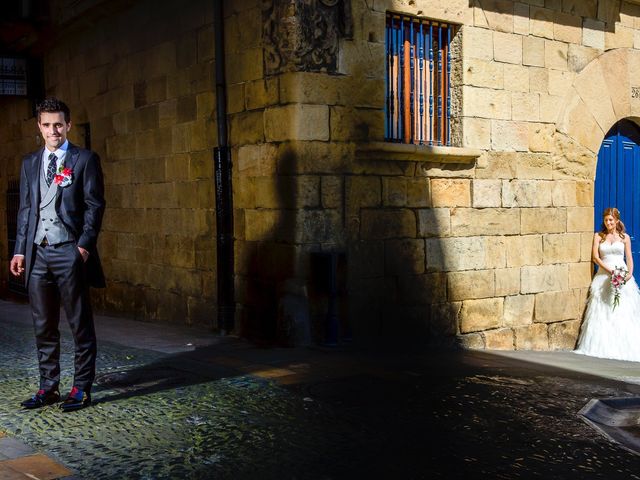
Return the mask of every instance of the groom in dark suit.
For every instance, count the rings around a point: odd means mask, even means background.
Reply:
[[[65,411],[77,410],[91,404],[90,390],[95,376],[96,340],[88,287],[105,287],[105,281],[96,246],[105,207],[103,177],[98,155],[91,151],[79,148],[66,139],[71,126],[70,111],[66,104],[54,97],[43,101],[37,108],[38,127],[45,143],[45,147],[26,156],[22,163],[20,183],[20,204],[17,221],[17,235],[14,255],[10,264],[11,273],[16,276],[23,274],[29,294],[39,360],[40,386],[36,394],[21,403],[24,408],[33,409],[56,403],[60,400],[59,388],[60,376],[60,340],[59,325],[60,307],[63,307],[75,341],[75,371],[73,387],[60,407]]]

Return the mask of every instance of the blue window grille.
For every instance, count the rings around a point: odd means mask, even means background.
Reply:
[[[391,142],[431,145],[451,145],[451,44],[454,32],[454,25],[392,13],[386,13],[386,69],[385,140]]]

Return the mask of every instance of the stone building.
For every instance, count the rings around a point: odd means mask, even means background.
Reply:
[[[227,117],[233,172],[235,328],[240,334],[274,340],[281,325],[293,317],[310,322],[314,341],[323,342],[327,309],[338,313],[338,339],[349,337],[361,344],[461,345],[472,348],[527,349],[573,348],[578,333],[592,272],[590,258],[596,192],[622,181],[622,174],[595,175],[598,166],[614,160],[601,152],[615,132],[633,130],[640,107],[640,1],[600,0],[246,0],[224,3],[224,47]],[[26,55],[43,61],[44,92],[68,101],[74,116],[73,142],[90,144],[103,158],[108,206],[100,244],[109,286],[95,293],[98,309],[153,320],[217,325],[216,225],[212,150],[217,144],[215,53],[214,2],[57,0],[44,17],[21,21],[18,14],[2,39],[7,56]],[[9,191],[18,174],[21,155],[38,147],[31,96],[0,96],[1,189]],[[421,87],[394,103],[401,85],[394,44],[413,45],[415,53],[425,46],[411,36],[398,41],[397,22],[408,22],[407,33],[434,27],[450,37],[434,51],[443,58],[421,58],[443,75],[430,86],[441,93],[422,97]],[[336,260],[337,304],[327,294],[326,259]],[[427,129],[443,134],[426,142],[395,135],[420,130],[417,116]],[[414,124],[397,122],[399,106],[404,101]],[[8,262],[7,225],[3,223],[0,238],[4,262]],[[632,201],[622,218],[635,218]],[[5,194],[0,200],[11,220]],[[20,25],[32,35],[18,35]],[[0,274],[6,288],[7,269]]]

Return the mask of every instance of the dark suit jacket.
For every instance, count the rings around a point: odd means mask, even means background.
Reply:
[[[103,176],[98,155],[91,151],[82,149],[70,143],[65,158],[65,167],[73,170],[72,183],[65,187],[58,186],[58,193],[55,206],[59,218],[74,237],[78,245],[91,252],[86,265],[89,284],[95,287],[105,287],[105,280],[97,249],[97,240],[105,207]],[[24,157],[22,165],[20,183],[20,204],[17,220],[17,233],[14,254],[25,254],[25,285],[28,285],[29,275],[35,258],[34,251],[34,241],[39,214],[40,194],[39,180],[42,167],[43,148]]]

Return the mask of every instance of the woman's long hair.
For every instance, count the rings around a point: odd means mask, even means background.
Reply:
[[[616,221],[616,230],[620,237],[624,240],[626,230],[624,225],[620,218],[620,213],[618,209],[614,207],[610,208],[606,208],[602,215],[603,220],[600,233],[599,234],[601,238],[601,243],[605,241],[608,231],[604,222],[604,217],[611,215]]]

